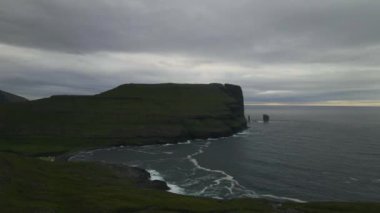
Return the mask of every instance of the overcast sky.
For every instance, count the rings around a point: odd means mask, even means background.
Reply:
[[[380,104],[380,0],[321,0],[317,1],[301,0],[119,0],[0,0],[0,89],[33,99],[58,94],[94,94],[124,83],[157,83],[168,82],[191,83],[207,83],[214,82],[238,84],[242,86],[247,103],[313,103]]]

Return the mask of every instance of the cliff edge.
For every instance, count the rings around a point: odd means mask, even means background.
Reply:
[[[172,143],[192,139],[199,139],[213,137],[229,136],[246,128],[246,121],[244,115],[243,95],[240,86],[224,84],[125,84],[111,90],[92,96],[56,96],[26,103],[0,106],[0,150],[33,154],[66,152],[78,149],[112,146],[117,145],[139,145],[165,143]]]

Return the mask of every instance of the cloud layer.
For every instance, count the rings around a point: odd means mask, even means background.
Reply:
[[[0,0],[0,88],[32,98],[38,98],[56,94],[90,94],[114,87],[119,84],[133,82],[155,83],[164,82],[185,82],[190,83],[227,82],[242,85],[247,102],[266,103],[270,102],[287,103],[352,101],[380,101],[380,1],[329,0],[319,1],[289,0],[269,0],[265,1],[243,0],[196,0],[192,1],[178,0],[32,0]]]

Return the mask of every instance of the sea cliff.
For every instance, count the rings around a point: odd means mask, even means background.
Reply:
[[[99,94],[90,96],[73,96],[63,95],[22,103],[5,104],[0,106],[0,151],[10,151],[18,153],[37,155],[47,153],[61,153],[83,149],[120,145],[140,145],[166,143],[172,143],[192,139],[229,136],[246,128],[246,121],[244,115],[244,103],[242,91],[239,86],[227,84],[126,84]]]

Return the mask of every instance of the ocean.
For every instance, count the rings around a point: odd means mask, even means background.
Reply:
[[[370,107],[347,107],[245,106],[245,114],[250,116],[252,121],[247,130],[225,138],[202,140],[184,141],[178,144],[152,145],[137,147],[131,147],[125,146],[81,152],[71,157],[70,161],[100,161],[141,167],[149,171],[153,179],[165,180],[169,185],[172,193],[227,199],[244,197],[263,198],[301,202],[314,201],[380,201],[380,108]],[[270,115],[271,120],[268,124],[261,122],[262,114]]]

